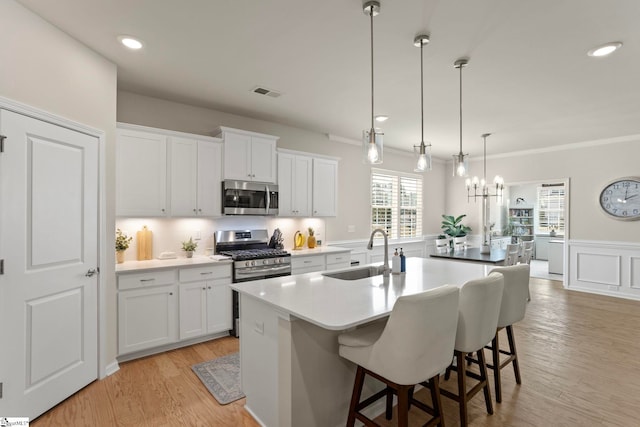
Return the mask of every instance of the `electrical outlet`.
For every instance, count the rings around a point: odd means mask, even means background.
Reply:
[[[201,240],[201,231],[199,230],[195,230],[194,233],[193,239],[196,240]]]
[[[350,233],[355,232],[355,225],[348,225],[347,231]]]

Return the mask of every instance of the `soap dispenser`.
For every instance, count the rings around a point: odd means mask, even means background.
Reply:
[[[401,271],[401,263],[400,256],[399,258],[397,247],[392,258],[392,274],[399,274]]]
[[[401,273],[405,273],[406,271],[406,258],[403,252],[403,250],[404,249],[400,248],[400,252],[399,256],[400,262],[400,271]]]

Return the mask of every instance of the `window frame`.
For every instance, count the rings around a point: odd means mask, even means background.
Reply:
[[[424,182],[423,175],[406,173],[375,168],[371,168],[370,177],[370,230],[372,231],[376,228],[381,228],[388,232],[389,239],[403,239],[418,238],[422,236],[422,220],[424,212],[423,195]],[[392,203],[388,205],[373,204],[376,200],[387,199],[384,194],[375,194],[374,187],[376,182],[384,184],[385,180],[391,183],[390,191]],[[389,221],[374,221],[374,213],[376,209],[390,209]],[[415,204],[411,203],[403,205],[407,200],[404,194],[415,194]],[[406,193],[402,193],[402,187],[413,186],[413,191]],[[409,213],[408,224],[406,223],[407,217],[405,213],[407,209],[415,212]],[[410,233],[402,232],[408,228]],[[375,238],[382,238],[377,233]],[[409,180],[404,184],[403,180]]]

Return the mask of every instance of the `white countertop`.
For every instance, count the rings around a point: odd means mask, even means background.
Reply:
[[[232,284],[232,289],[270,305],[278,310],[330,330],[344,330],[388,315],[398,297],[417,293],[447,284],[460,286],[469,280],[485,276],[492,267],[483,264],[421,258],[407,258],[407,273],[400,275],[378,276],[356,280],[342,280],[324,276],[319,272]]]
[[[182,257],[162,260],[156,259],[140,261],[126,261],[120,264],[116,264],[115,272],[119,273],[141,271],[152,269],[156,269],[182,267],[211,264],[231,264],[231,259],[219,260],[219,261],[212,259],[208,256],[195,256],[191,258]]]
[[[351,249],[347,248],[338,247],[332,246],[316,246],[316,248],[311,249],[307,248],[299,249],[298,250],[288,249],[288,251],[291,255],[293,257],[301,256],[318,255],[336,253],[347,252],[351,252]]]

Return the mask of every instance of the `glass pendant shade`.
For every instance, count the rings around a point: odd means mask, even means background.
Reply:
[[[462,177],[466,177],[468,174],[468,155],[461,153],[453,155],[453,176]]]
[[[363,161],[368,164],[379,164],[383,163],[383,133],[378,130],[373,129],[363,130]]]
[[[416,172],[423,172],[432,170],[431,145],[432,144],[426,144],[422,141],[421,144],[417,146],[414,146],[414,153],[416,161],[416,168],[413,170]]]

